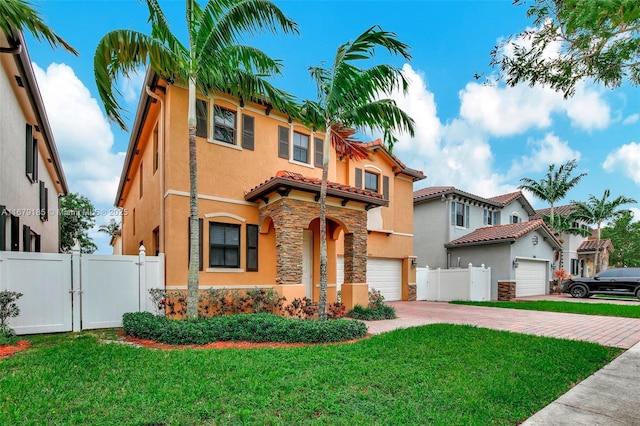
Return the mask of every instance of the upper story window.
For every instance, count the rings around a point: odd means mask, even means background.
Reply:
[[[365,180],[364,186],[366,190],[374,191],[375,192],[379,192],[379,176],[378,174],[367,171],[366,170],[364,174]]]
[[[487,209],[484,209],[483,218],[483,224],[488,225],[494,226],[500,224],[500,212],[491,211]]]
[[[209,263],[210,267],[240,268],[240,225],[211,222],[209,236],[210,242]]]
[[[309,136],[294,131],[293,136],[293,160],[305,163],[309,163]]]
[[[510,216],[510,223],[513,224],[519,223],[522,221],[518,214],[514,213]]]
[[[464,204],[459,202],[451,201],[451,224],[458,227],[464,227],[469,228],[470,206]]]
[[[33,136],[33,128],[30,124],[26,124],[26,138],[25,142],[26,146],[26,176],[30,179],[31,183],[36,183],[38,180],[38,141]]]
[[[235,146],[236,112],[216,105],[214,107],[214,139],[218,141],[230,144]]]

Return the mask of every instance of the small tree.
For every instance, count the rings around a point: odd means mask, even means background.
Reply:
[[[60,227],[61,231],[60,238],[61,251],[67,253],[71,251],[75,244],[76,239],[80,245],[82,253],[93,253],[97,248],[89,236],[87,231],[94,227],[96,213],[94,207],[88,198],[77,193],[72,193],[60,198]]]
[[[640,222],[633,222],[633,213],[628,211],[623,214],[607,227],[602,229],[602,238],[609,238],[615,250],[609,257],[609,262],[618,267],[640,266]]]
[[[98,229],[98,233],[99,232],[105,233],[111,237],[113,237],[121,228],[121,222],[116,221],[114,218],[111,218],[109,222],[100,226]]]
[[[10,318],[14,318],[18,316],[21,311],[15,301],[24,295],[18,292],[4,290],[0,292],[0,338],[10,338],[15,336],[15,331],[8,326],[7,320]]]

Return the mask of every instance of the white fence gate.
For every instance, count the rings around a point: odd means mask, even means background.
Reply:
[[[82,255],[77,251],[71,254],[27,253],[23,252],[0,252],[0,290],[18,291],[24,295],[17,301],[21,315],[10,320],[10,326],[19,334],[26,334],[74,331],[121,326],[122,313],[154,310],[147,291],[152,288],[164,288],[164,255],[147,257],[142,246],[138,256]]]
[[[488,301],[491,297],[491,269],[484,266],[474,267],[469,263],[468,268],[442,269],[417,268],[417,300],[446,301],[458,300],[473,301]]]

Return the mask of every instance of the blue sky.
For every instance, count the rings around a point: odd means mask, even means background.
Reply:
[[[416,138],[401,137],[393,152],[409,166],[423,171],[429,177],[414,186],[452,185],[463,190],[487,197],[513,191],[523,176],[540,179],[550,163],[559,164],[574,158],[578,160],[579,172],[589,173],[563,202],[586,199],[590,193],[599,197],[607,187],[613,194],[640,198],[640,88],[627,85],[612,91],[587,81],[578,88],[575,96],[569,100],[546,88],[522,86],[510,88],[500,81],[484,84],[496,72],[489,67],[489,52],[500,39],[519,32],[531,25],[525,14],[526,8],[513,6],[511,0],[477,1],[327,1],[284,0],[276,2],[287,15],[300,24],[300,36],[267,35],[245,40],[284,62],[284,73],[273,82],[301,99],[314,97],[315,89],[306,67],[332,60],[338,45],[354,38],[370,26],[378,24],[385,30],[395,32],[401,40],[411,46],[412,59],[409,63],[381,54],[375,58],[402,67],[412,84],[408,95],[392,94],[417,123]],[[107,121],[93,79],[93,55],[99,39],[112,29],[132,29],[148,33],[146,5],[134,0],[46,0],[36,2],[38,9],[52,28],[80,52],[79,58],[37,42],[27,35],[27,43],[71,191],[87,195],[98,209],[112,209],[129,135]],[[141,75],[128,81],[120,80],[118,84],[124,96],[121,100],[129,123],[133,121],[142,81]],[[175,34],[185,35],[184,0],[160,0]],[[95,234],[101,252],[108,252],[106,237]],[[542,202],[529,197],[535,208],[547,207]],[[109,216],[98,216],[97,225],[107,221]],[[478,80],[473,77],[476,73],[484,76]]]

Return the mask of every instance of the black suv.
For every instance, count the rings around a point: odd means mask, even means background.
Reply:
[[[583,277],[575,277],[571,279],[563,281],[562,292],[571,294],[573,298],[587,298],[594,294],[625,295],[634,295],[640,300],[640,268],[616,268],[603,271],[591,278]]]

